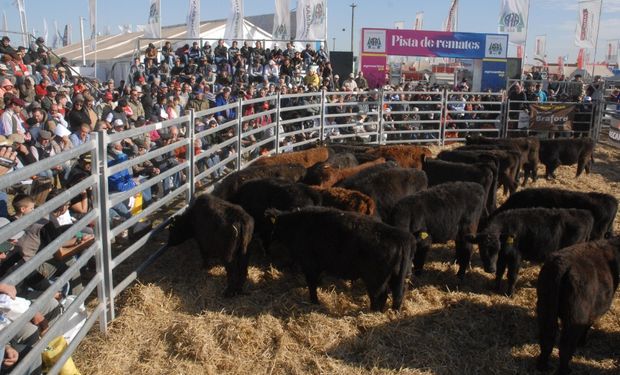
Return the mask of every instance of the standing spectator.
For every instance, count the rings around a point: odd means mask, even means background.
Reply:
[[[368,88],[368,84],[366,79],[364,76],[363,71],[360,70],[356,79],[356,82],[358,89],[363,90],[367,90]]]
[[[218,40],[218,44],[214,49],[214,61],[216,65],[218,65],[223,62],[228,60],[228,50],[226,46],[224,45],[224,41],[225,40],[222,39]]]

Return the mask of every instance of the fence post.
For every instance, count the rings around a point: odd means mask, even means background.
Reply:
[[[281,94],[279,90],[277,93],[276,103],[275,124],[275,146],[274,151],[277,155],[280,151],[280,142],[279,144],[280,138],[280,116],[281,98]]]
[[[104,326],[115,318],[114,303],[114,288],[112,262],[111,243],[111,233],[109,213],[109,199],[108,178],[107,153],[108,135],[104,132],[99,132],[97,136],[98,145],[96,154],[94,159],[91,163],[91,169],[97,168],[99,174],[99,183],[96,190],[94,203],[99,207],[100,212],[98,228],[100,232],[97,237],[101,239],[102,244],[101,255],[101,262],[103,278],[103,290],[98,290],[98,295],[104,297],[106,305],[105,317],[100,323],[102,331],[106,332]]]
[[[241,170],[242,151],[242,99],[240,98],[238,99],[237,110],[237,114],[238,118],[237,127],[238,125],[237,133],[238,137],[237,138],[237,171]]]
[[[442,106],[440,115],[440,119],[439,123],[440,127],[440,145],[443,147],[445,144],[445,132],[447,123],[446,119],[447,115],[447,104],[448,100],[447,91],[446,89],[443,89],[442,94]]]
[[[378,137],[377,144],[380,145],[383,143],[384,121],[384,107],[385,101],[384,90],[383,86],[380,91],[380,98],[378,112]]]
[[[320,110],[320,120],[319,139],[321,143],[324,143],[325,139],[325,131],[326,109],[326,90],[322,88],[321,92],[321,96],[320,101],[321,99]]]
[[[189,163],[186,181],[190,182],[189,183],[189,188],[187,192],[187,199],[188,205],[191,201],[195,194],[195,187],[196,181],[194,181],[195,177],[194,169],[195,157],[194,147],[195,137],[195,112],[192,108],[189,111],[189,119],[187,133],[187,137],[190,142],[187,148],[187,152],[186,157]]]

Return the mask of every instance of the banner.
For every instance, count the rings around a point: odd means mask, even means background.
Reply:
[[[244,23],[243,0],[230,0],[230,10],[227,21],[225,30],[224,39],[229,41],[236,40],[244,38],[243,27]]]
[[[297,3],[296,17],[297,27],[295,39],[299,41],[320,40],[325,40],[327,33],[327,15],[326,0],[298,0]]]
[[[8,32],[8,23],[7,18],[6,11],[3,11],[3,34],[5,34],[5,36]]]
[[[565,57],[561,56],[559,57],[558,58],[558,74],[563,75],[564,75],[564,58]]]
[[[60,41],[62,37],[59,33],[58,28],[57,20],[54,20],[54,35],[51,46],[52,46],[52,49],[56,49],[59,48]]]
[[[587,0],[578,2],[578,17],[575,35],[575,45],[580,48],[594,48],[596,44],[596,40],[598,32],[602,0]]]
[[[290,30],[290,0],[275,0],[275,5],[274,22],[272,35],[274,40],[290,40],[291,35]]]
[[[64,29],[64,33],[62,38],[62,42],[63,46],[67,46],[71,44],[71,26],[70,24],[66,24]]]
[[[97,35],[96,28],[96,0],[89,0],[89,14],[90,36],[90,43],[91,51],[97,50],[96,49],[96,39]]]
[[[608,41],[607,42],[607,46],[605,56],[606,63],[610,65],[613,65],[617,63],[619,58],[618,51],[618,47],[620,43],[620,40],[610,40]]]
[[[144,31],[146,38],[161,38],[161,25],[160,18],[161,0],[150,0],[149,12],[148,21]]]
[[[450,32],[454,32],[457,30],[458,16],[458,0],[452,0],[449,11],[448,15],[444,23],[443,31]]]
[[[22,40],[23,46],[27,46],[29,45],[28,40],[28,30],[26,14],[24,2],[24,0],[16,0],[15,4],[17,5],[20,20],[20,24],[22,36]]]
[[[394,22],[394,28],[397,29],[401,29],[401,30],[405,28],[405,22],[403,21],[396,21],[398,22]]]
[[[529,14],[529,0],[502,0],[499,17],[499,24],[498,31],[502,33],[508,33],[510,43],[516,45],[521,45],[526,43],[526,38]]]
[[[529,125],[530,130],[557,131],[568,131],[572,130],[573,120],[576,106],[573,104],[551,103],[530,104],[530,121]]]
[[[578,53],[577,62],[577,68],[580,69],[584,69],[585,65],[585,50],[582,48],[581,48]]]
[[[424,12],[417,12],[416,15],[414,26],[414,30],[422,30],[423,28],[423,22]]]
[[[542,35],[538,35],[540,36],[536,36],[535,41],[534,57],[536,57],[544,60],[546,56],[546,36]]]
[[[200,38],[200,0],[189,0],[189,6],[187,20],[187,39],[196,39]]]
[[[508,39],[507,35],[495,34],[467,33],[457,33],[417,30],[373,29],[365,28],[362,31],[362,53],[379,53],[389,55],[431,57],[458,58],[478,59],[489,58],[507,58]]]

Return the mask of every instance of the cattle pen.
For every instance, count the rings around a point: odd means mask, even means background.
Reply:
[[[190,242],[165,254],[120,298],[118,318],[110,324],[107,336],[95,332],[86,337],[75,357],[76,363],[94,374],[186,374],[253,373],[276,374],[516,374],[535,373],[535,359],[539,352],[534,314],[536,299],[535,286],[539,265],[524,265],[516,294],[512,299],[492,292],[492,276],[483,272],[477,253],[472,262],[473,268],[462,285],[456,285],[456,267],[452,262],[453,244],[434,246],[427,263],[427,272],[410,285],[401,312],[372,313],[368,311],[368,301],[361,283],[346,283],[325,279],[319,293],[322,303],[320,307],[304,304],[307,292],[302,277],[288,275],[255,259],[249,271],[249,294],[233,299],[223,299],[220,295],[226,284],[223,267],[214,267],[207,274],[196,261],[199,255],[195,244]],[[620,347],[620,302],[617,297],[612,308],[595,326],[587,346],[580,349],[572,364],[575,374],[616,374],[620,369],[616,348]],[[538,180],[535,187],[561,187],[575,190],[608,192],[620,199],[620,172],[617,168],[620,151],[600,144],[595,153],[595,164],[591,175],[574,179],[574,167],[560,167],[556,181]],[[614,231],[620,230],[620,225],[616,219]],[[163,234],[157,241],[165,242]]]
[[[398,125],[408,120],[387,119],[384,109],[392,97],[381,93],[372,99],[378,110],[351,115],[357,102],[343,102],[351,111],[331,114],[325,92],[287,95],[238,102],[111,135],[101,135],[70,152],[14,172],[16,180],[71,157],[92,153],[93,174],[62,196],[49,201],[34,211],[42,218],[69,196],[91,186],[95,192],[95,209],[64,234],[62,240],[95,221],[97,240],[79,263],[62,275],[66,279],[88,260],[95,264],[96,273],[74,307],[74,311],[84,301],[90,318],[68,352],[86,374],[242,374],[253,373],[276,374],[494,374],[533,373],[538,349],[534,311],[539,265],[524,264],[514,298],[493,293],[491,275],[483,272],[477,252],[463,282],[457,282],[453,243],[432,246],[423,276],[412,278],[400,312],[371,313],[363,283],[324,278],[319,291],[320,306],[307,304],[307,290],[302,276],[272,265],[261,254],[251,258],[246,296],[223,298],[227,273],[218,265],[203,270],[197,245],[192,241],[166,249],[167,229],[170,217],[183,211],[197,193],[209,192],[220,177],[213,177],[216,170],[225,173],[246,168],[262,153],[280,154],[324,142],[345,142],[349,139],[382,144],[427,144],[435,157],[440,151],[453,148],[469,134],[482,133],[491,137],[506,137],[511,133],[508,128],[509,108],[497,95],[488,98],[495,109],[486,111],[487,118],[476,120],[452,120],[453,128],[447,128],[449,92],[431,93],[437,109],[390,111],[392,117],[399,114],[426,115],[428,119],[417,118],[418,127],[403,131]],[[609,348],[620,348],[620,303],[617,298],[610,311],[596,324],[587,346],[581,349],[572,364],[576,374],[617,374],[620,370],[618,351]],[[620,198],[620,150],[598,143],[594,156],[595,161],[591,174],[575,178],[575,166],[559,167],[554,181],[541,178],[530,186],[604,192]],[[107,143],[175,126],[182,130],[186,137],[118,165],[107,165]],[[107,188],[107,177],[131,166],[179,149],[180,163],[128,191],[111,194]],[[186,180],[127,221],[114,226],[107,216],[112,206],[183,172]],[[128,243],[111,242],[113,238],[145,219],[153,220],[153,231]],[[277,106],[259,113],[246,114],[246,106],[275,100],[279,104],[286,99],[299,99],[297,105]],[[218,135],[221,140],[199,154],[192,151],[195,139]],[[251,130],[243,130],[244,122],[270,115],[278,120]],[[214,114],[234,109],[240,116],[210,127]],[[16,223],[0,230],[3,240],[19,229]],[[597,138],[600,129],[590,126],[586,133],[573,135],[588,135]],[[42,346],[61,328],[45,335],[37,345]],[[52,254],[51,243],[36,261]],[[15,272],[10,280],[17,282],[27,274]],[[59,280],[46,291],[48,295],[65,280]],[[100,332],[88,329],[99,320]],[[249,144],[244,142],[254,134],[258,140]],[[616,219],[614,232],[619,234],[620,224]],[[430,105],[411,100],[409,105]],[[498,192],[499,204],[507,197]],[[545,175],[541,164],[537,175]],[[346,116],[344,124],[335,120]]]

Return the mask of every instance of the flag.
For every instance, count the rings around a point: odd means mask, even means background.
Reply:
[[[498,31],[502,33],[509,33],[509,43],[516,45],[521,45],[526,43],[526,38],[528,25],[529,11],[529,0],[502,0],[499,17]]]
[[[275,0],[275,5],[274,22],[272,35],[274,40],[290,40],[290,15],[289,11],[290,7],[290,0]]]
[[[598,32],[600,17],[602,0],[586,0],[578,2],[578,18],[575,33],[575,46],[582,48],[594,48],[596,44],[596,40]]]
[[[132,33],[132,29],[133,29],[131,24],[125,24],[123,25],[119,25],[118,28],[120,29],[121,33],[121,34],[125,34]]]
[[[607,46],[605,56],[605,60],[607,64],[611,65],[615,64],[618,58],[618,45],[620,44],[620,40],[608,40],[607,42]]]
[[[24,46],[28,46],[29,45],[28,40],[28,30],[26,14],[24,2],[24,0],[16,0],[15,5],[17,6],[20,19],[20,23],[22,36],[22,41]]]
[[[544,35],[540,35],[535,37],[535,43],[534,56],[536,57],[544,60],[546,55],[546,36]]]
[[[59,34],[57,21],[55,19],[54,21],[54,35],[52,43],[52,49],[56,49],[59,47],[60,41],[62,38],[63,37]]]
[[[423,28],[423,22],[424,12],[417,12],[416,15],[414,26],[414,30],[422,30]]]
[[[517,48],[517,58],[522,59],[524,58],[524,50],[523,45],[518,45]]]
[[[6,12],[7,11],[3,11],[3,33],[6,35],[8,32],[8,24]]]
[[[447,18],[445,19],[443,30],[447,32],[456,32],[457,30],[458,18],[458,0],[452,0]]]
[[[405,22],[403,21],[398,21],[394,23],[394,28],[397,29],[402,29],[400,30],[404,29],[405,25]]]
[[[66,24],[64,29],[64,33],[62,39],[62,45],[65,46],[69,45],[70,43],[70,28],[69,24]]]
[[[150,4],[149,11],[148,21],[144,31],[146,38],[161,38],[161,25],[160,18],[161,0],[150,0]]]
[[[584,69],[584,64],[585,66],[584,60],[585,56],[584,55],[585,53],[583,48],[582,47],[579,51],[577,59],[577,65],[578,69]]]
[[[224,39],[230,41],[234,40],[243,39],[244,35],[243,30],[244,21],[243,6],[243,0],[230,0],[230,9],[227,21],[224,35]]]
[[[326,0],[298,0],[297,3],[296,17],[297,27],[295,39],[299,41],[322,40],[326,39],[327,27]]]
[[[189,0],[189,6],[187,20],[187,39],[196,39],[200,38],[200,0]]]
[[[43,20],[43,37],[46,44],[48,43],[48,27],[47,22],[45,17]]]

